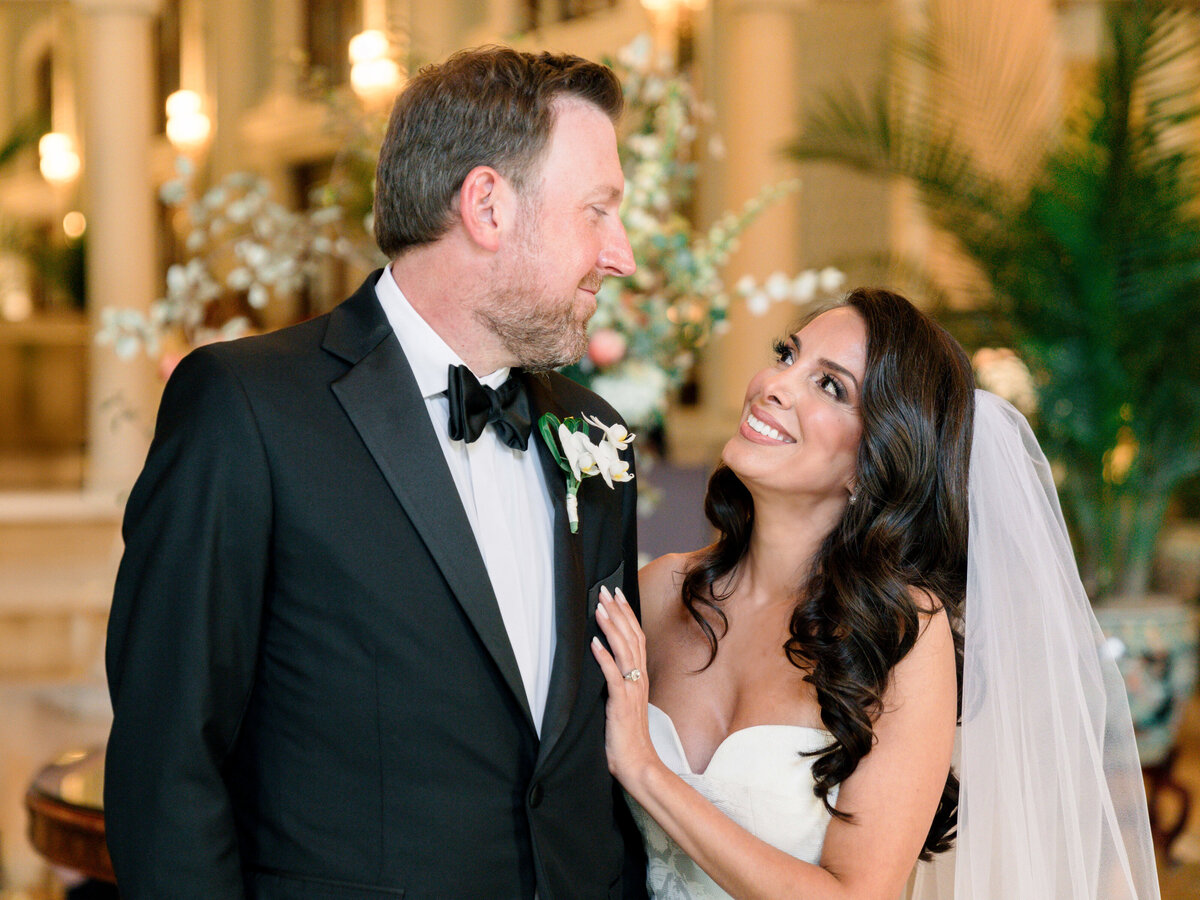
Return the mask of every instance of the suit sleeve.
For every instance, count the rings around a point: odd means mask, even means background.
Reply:
[[[266,580],[271,526],[271,488],[264,446],[243,386],[218,356],[207,349],[193,353],[182,362],[166,387],[150,452],[127,504],[123,527],[125,550],[118,574],[109,624],[106,660],[114,717],[106,758],[105,806],[108,843],[123,900],[160,897],[236,900],[244,894],[231,800],[222,774],[252,689]]]

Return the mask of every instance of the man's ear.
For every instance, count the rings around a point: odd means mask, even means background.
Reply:
[[[515,220],[515,209],[516,197],[510,185],[496,170],[488,166],[477,166],[468,173],[463,182],[458,195],[458,213],[464,228],[472,241],[483,249],[494,252],[499,249],[504,234],[511,229]]]

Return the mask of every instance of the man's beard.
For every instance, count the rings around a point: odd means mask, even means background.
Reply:
[[[578,361],[588,348],[587,324],[594,310],[581,319],[577,313],[576,292],[568,297],[554,297],[539,281],[535,256],[531,251],[531,242],[523,239],[519,256],[476,315],[500,340],[506,349],[524,370],[531,372],[544,372]],[[603,277],[595,272],[582,282],[585,288],[598,290]]]

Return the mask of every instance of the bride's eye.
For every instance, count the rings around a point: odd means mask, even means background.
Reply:
[[[845,389],[839,380],[835,377],[827,373],[822,373],[817,380],[818,387],[839,401],[844,401],[847,395]]]
[[[777,363],[781,364],[785,366],[790,366],[794,361],[794,350],[792,346],[782,340],[776,340],[773,346],[773,350]]]

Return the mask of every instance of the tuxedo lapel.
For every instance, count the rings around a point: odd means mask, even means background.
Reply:
[[[534,728],[524,685],[483,559],[410,367],[373,291],[377,276],[372,276],[355,295],[332,312],[324,348],[353,364],[349,371],[332,385],[332,389],[459,602],[516,697],[530,727]]]
[[[566,476],[542,438],[537,423],[542,414],[551,413],[560,419],[580,413],[566,411],[558,404],[544,379],[533,375],[523,374],[531,408],[534,425],[531,442],[536,445],[554,507],[554,587],[556,646],[541,733],[540,759],[545,760],[566,727],[578,690],[587,633],[587,588],[581,543],[583,533],[571,534],[566,508]]]

